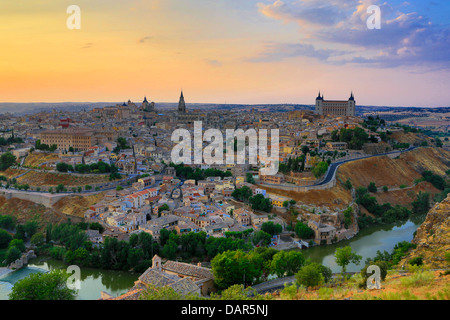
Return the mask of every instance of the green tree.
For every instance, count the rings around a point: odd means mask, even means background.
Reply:
[[[350,179],[347,179],[345,183],[345,185],[344,183],[346,189],[351,190],[352,188],[353,187],[351,182]]]
[[[224,289],[236,284],[248,284],[250,285],[255,281],[261,277],[263,261],[261,257],[254,252],[245,253],[244,251],[240,250],[234,251],[226,251],[217,255],[211,260],[211,264],[214,277],[214,281],[219,289]]]
[[[412,202],[412,213],[415,214],[426,214],[429,210],[430,208],[430,204],[429,193],[420,191],[416,196],[416,200]]]
[[[256,290],[251,287],[246,288],[241,284],[237,284],[231,286],[223,291],[219,294],[215,293],[211,293],[211,300],[224,300],[228,301],[235,300],[260,300],[264,297],[258,294],[257,294]]]
[[[8,247],[8,245],[13,238],[8,232],[2,229],[0,229],[0,249],[3,249]]]
[[[14,228],[15,224],[15,220],[12,216],[8,215],[4,216],[0,216],[0,228],[9,229],[10,229]]]
[[[246,173],[246,178],[247,182],[252,183],[250,184],[255,184],[255,181],[252,174],[250,173]]]
[[[376,193],[377,192],[377,188],[375,183],[374,182],[370,182],[370,183],[368,187],[368,191],[374,193]]]
[[[271,269],[278,277],[291,276],[297,273],[304,264],[305,264],[306,260],[301,252],[293,251],[285,252],[287,251],[281,251],[274,255],[271,264]]]
[[[295,276],[297,285],[301,285],[307,287],[312,287],[320,285],[324,283],[325,281],[318,264],[316,263],[312,263],[303,267],[297,272]]]
[[[254,196],[249,198],[249,201],[253,210],[259,210],[267,212],[271,212],[273,206],[270,199],[269,198],[265,198],[262,194],[258,194]]]
[[[264,222],[261,227],[261,230],[265,232],[266,232],[272,236],[280,234],[282,231],[282,226],[279,224],[275,224],[271,221],[267,221],[269,222]]]
[[[312,172],[316,178],[318,178],[324,175],[327,171],[329,166],[327,162],[323,161],[318,164],[312,169]]]
[[[314,237],[314,230],[304,223],[299,221],[299,222],[296,223],[295,228],[295,232],[299,238],[304,239],[310,239]]]
[[[342,272],[346,272],[346,268],[348,264],[353,263],[357,265],[361,262],[362,256],[358,255],[354,252],[353,252],[351,247],[350,246],[346,246],[342,248],[337,248],[335,252],[335,261],[338,265],[342,267]]]
[[[45,238],[43,233],[39,232],[40,233],[35,233],[31,238],[30,240],[31,244],[35,245],[36,246],[40,246],[44,244],[45,242]]]
[[[8,246],[9,249],[13,247],[17,247],[16,248],[21,251],[19,252],[24,252],[26,249],[24,242],[22,239],[12,239]]]
[[[39,223],[36,221],[27,221],[24,225],[24,229],[27,238],[31,238],[37,231],[39,227]]]
[[[171,301],[180,300],[194,300],[201,299],[199,296],[194,294],[184,295],[174,290],[172,287],[166,286],[157,287],[153,285],[148,285],[142,293],[139,298],[141,300],[167,300]]]
[[[254,245],[268,246],[271,242],[271,235],[268,233],[262,230],[258,230],[260,231],[255,232],[252,238],[252,241]]]
[[[21,252],[17,247],[13,246],[7,250],[5,257],[6,263],[8,265],[13,262],[20,258],[22,254]]]
[[[11,152],[5,152],[7,153],[3,153],[0,157],[0,171],[3,171],[7,169],[15,164],[17,159]]]
[[[67,281],[69,277],[69,274],[61,270],[53,270],[47,273],[34,273],[23,279],[18,281],[15,283],[9,296],[9,300],[75,300],[76,296],[76,290],[67,287]]]
[[[367,270],[370,265],[373,265],[378,266],[380,269],[380,280],[383,281],[385,280],[387,275],[388,269],[388,264],[384,261],[370,261],[370,264],[365,263],[367,264],[366,265],[363,269],[362,268],[360,273],[362,278],[361,287],[366,288],[367,286],[367,282],[368,278],[374,273],[367,273]]]

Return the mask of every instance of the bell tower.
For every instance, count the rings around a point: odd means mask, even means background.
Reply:
[[[186,106],[184,98],[183,91],[181,91],[181,94],[178,106],[178,112],[181,113],[186,113]]]

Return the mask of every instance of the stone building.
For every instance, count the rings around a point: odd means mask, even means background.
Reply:
[[[321,115],[345,116],[355,116],[355,100],[352,92],[350,97],[347,101],[331,100],[324,100],[324,96],[319,93],[318,97],[316,98],[315,109],[316,114]]]
[[[167,286],[173,288],[175,291],[184,295],[191,294],[196,294],[206,296],[215,291],[214,282],[214,278],[211,270],[202,266],[179,262],[169,260],[163,264],[161,258],[157,255],[155,255],[152,260],[152,267],[148,268],[138,279],[135,283],[135,286],[129,291],[133,291],[139,289],[145,290],[149,286],[162,287]]]

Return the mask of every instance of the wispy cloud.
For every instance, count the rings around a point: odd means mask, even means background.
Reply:
[[[82,47],[82,49],[86,49],[93,48],[91,47],[95,44],[91,43],[87,43]]]
[[[146,36],[141,38],[138,40],[138,43],[143,43],[147,42],[152,39],[154,38],[150,36]]]
[[[210,65],[216,67],[222,66],[222,62],[218,61],[219,60],[209,59],[204,59],[205,62]]]
[[[376,67],[392,67],[404,65],[414,65],[437,66],[444,68],[450,68],[450,29],[448,25],[434,25],[428,18],[413,12],[401,12],[407,9],[405,3],[396,9],[387,3],[376,0],[333,0],[325,2],[317,0],[282,1],[277,0],[269,4],[258,3],[259,12],[267,17],[289,23],[297,23],[301,28],[301,33],[308,36],[300,43],[296,43],[277,45],[265,50],[262,55],[249,60],[255,62],[280,60],[293,56],[315,57],[319,60],[329,63],[348,63],[363,64]],[[371,13],[366,11],[371,4],[377,4],[381,9],[382,21],[380,30],[368,30],[366,22]],[[339,50],[335,48],[346,47],[346,50]],[[315,49],[317,47],[326,49]]]
[[[312,44],[298,43],[265,42],[264,47],[261,53],[255,57],[247,58],[244,60],[251,62],[268,62],[279,61],[290,58],[299,57],[310,57],[315,58],[319,60],[331,63],[337,63],[332,61],[332,58],[338,56],[346,54],[347,52],[338,50],[324,49],[316,49]]]

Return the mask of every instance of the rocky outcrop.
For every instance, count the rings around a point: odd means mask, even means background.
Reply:
[[[28,264],[29,260],[35,258],[36,258],[36,256],[33,250],[29,250],[28,252],[22,254],[21,258],[16,260],[9,265],[8,268],[11,269],[17,270]]]
[[[408,261],[416,257],[422,257],[425,265],[438,269],[439,268],[450,268],[450,263],[446,259],[445,253],[450,254],[450,193],[446,199],[441,202],[436,204],[429,212],[423,224],[418,228],[415,236],[412,242],[417,245],[416,249],[412,250],[407,257],[400,262],[400,265],[407,265]]]

